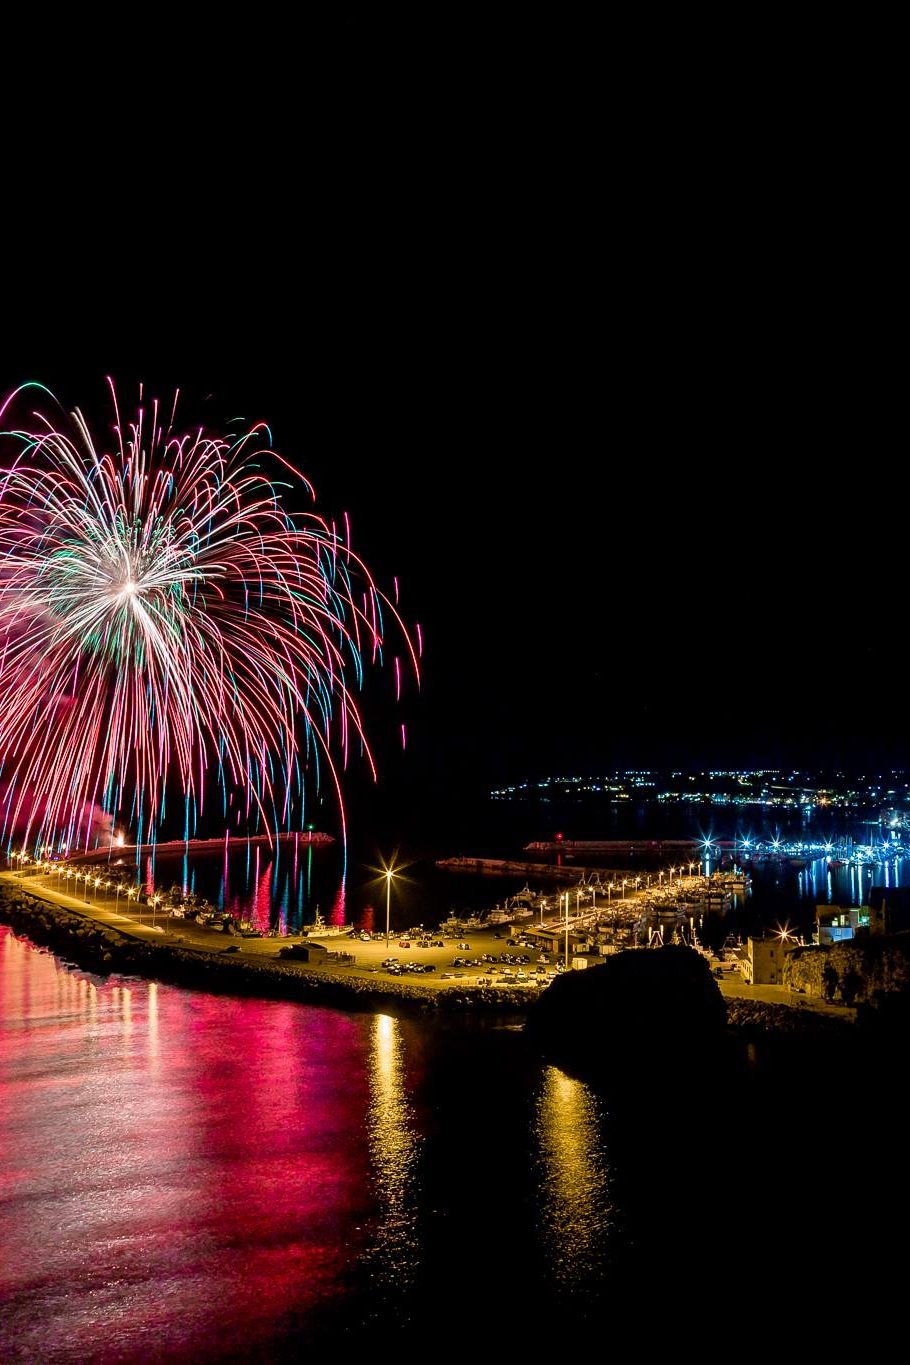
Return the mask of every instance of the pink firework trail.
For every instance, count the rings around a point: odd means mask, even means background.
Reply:
[[[137,843],[153,841],[165,815],[165,797],[180,794],[188,838],[210,792],[227,809],[236,799],[249,828],[276,830],[302,824],[306,775],[327,768],[344,815],[336,742],[345,754],[353,732],[376,773],[354,694],[363,683],[364,657],[382,658],[384,622],[402,637],[416,678],[418,658],[395,604],[379,591],[367,567],[351,548],[348,519],[341,555],[336,527],[313,511],[290,514],[283,501],[295,487],[312,499],[311,485],[271,448],[268,428],[260,422],[238,436],[174,432],[176,402],[162,413],[156,400],[122,425],[113,384],[114,442],[100,446],[78,409],[64,422],[43,412],[31,413],[25,427],[3,431],[0,464],[0,790],[5,835],[19,829],[29,843],[72,845],[84,810],[96,807],[136,829]],[[28,384],[0,406],[4,427],[16,396],[43,387]]]

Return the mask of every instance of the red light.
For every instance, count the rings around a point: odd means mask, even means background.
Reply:
[[[562,842],[564,838],[563,832],[558,832],[556,835],[556,841]]]

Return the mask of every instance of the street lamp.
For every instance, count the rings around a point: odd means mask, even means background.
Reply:
[[[391,885],[395,875],[396,870],[393,864],[383,869],[382,875],[385,877],[386,883],[386,947],[388,950],[390,939],[390,897]]]
[[[568,970],[569,960],[569,892],[565,892],[565,966]]]

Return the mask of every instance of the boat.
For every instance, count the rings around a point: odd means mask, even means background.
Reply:
[[[497,905],[493,910],[489,911],[486,917],[487,924],[501,924],[510,923],[513,917],[507,910]]]
[[[302,932],[308,937],[318,938],[333,937],[343,937],[350,936],[354,931],[354,925],[327,925],[317,907],[315,919],[312,925],[304,926]]]
[[[482,921],[478,916],[474,915],[466,917],[460,917],[452,914],[443,921],[440,927],[445,931],[460,931],[479,930],[482,926]]]

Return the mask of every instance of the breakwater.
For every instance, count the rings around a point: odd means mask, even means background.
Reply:
[[[461,1012],[509,1015],[523,1014],[537,994],[536,990],[483,984],[466,989],[456,986],[391,979],[381,983],[352,971],[285,960],[242,957],[242,952],[210,951],[163,940],[159,943],[138,938],[17,887],[0,886],[0,920],[33,942],[90,972],[143,976],[171,984],[220,993],[288,1000],[372,1012]]]
[[[575,886],[581,878],[598,877],[602,879],[613,876],[622,877],[623,872],[613,873],[604,868],[589,868],[574,864],[570,866],[518,860],[507,860],[478,857],[456,856],[437,860],[435,866],[446,871],[491,875],[515,876],[570,883]]]
[[[122,860],[124,856],[154,856],[158,857],[227,851],[231,852],[239,848],[292,843],[306,846],[323,847],[335,843],[334,836],[320,832],[305,831],[244,836],[237,838],[222,837],[209,839],[178,840],[137,845],[133,844],[111,845],[74,853],[67,855],[67,863],[74,863]]]

